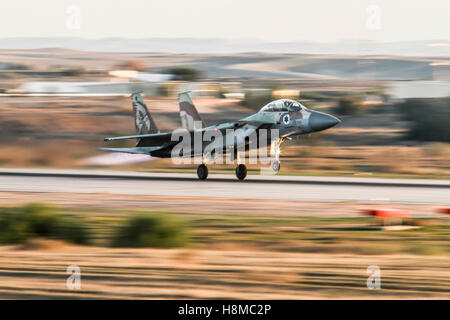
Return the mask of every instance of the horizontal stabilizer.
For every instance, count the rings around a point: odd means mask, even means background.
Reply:
[[[100,151],[119,152],[123,153],[140,154],[148,154],[151,152],[163,149],[165,147],[163,146],[154,146],[150,147],[145,147],[125,148],[98,148],[96,149]]]

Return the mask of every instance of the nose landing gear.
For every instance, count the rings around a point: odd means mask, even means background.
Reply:
[[[282,140],[273,140],[271,144],[271,154],[273,154],[275,155],[275,159],[273,160],[271,164],[272,170],[276,173],[278,173],[281,165],[279,160],[280,152],[280,148]]]
[[[272,170],[276,173],[278,173],[280,169],[280,167],[281,165],[279,160],[275,160],[274,162],[273,160],[272,166]]]

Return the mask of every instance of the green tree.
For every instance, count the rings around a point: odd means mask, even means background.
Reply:
[[[348,95],[350,96],[344,96],[339,99],[338,103],[337,112],[342,115],[354,115],[360,113],[363,109],[362,103],[362,99],[356,96],[352,96]]]
[[[202,74],[203,73],[199,70],[191,67],[181,66],[177,66],[179,67],[174,67],[164,70],[163,74],[164,73],[175,75],[173,80],[190,81],[190,82],[199,80]]]
[[[423,141],[431,141],[450,142],[450,98],[434,98],[430,99],[408,99],[404,102],[399,104],[398,107],[405,120],[409,121],[410,125],[409,129],[408,138]]]
[[[161,214],[157,215],[140,214],[130,217],[123,226],[119,228],[113,240],[112,245],[118,247],[152,247],[163,248],[182,247],[188,245],[188,240],[187,229],[184,223],[180,220],[170,216]]]

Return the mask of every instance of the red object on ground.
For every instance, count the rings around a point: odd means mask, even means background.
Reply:
[[[375,208],[371,209],[362,209],[362,212],[365,214],[381,218],[403,218],[410,217],[411,215],[410,211],[406,210],[397,209],[385,208]]]
[[[446,214],[450,214],[450,207],[445,207],[447,208],[438,208],[438,212],[441,213]]]

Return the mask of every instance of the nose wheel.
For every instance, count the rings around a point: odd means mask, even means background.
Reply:
[[[273,160],[272,166],[272,170],[277,173],[278,172],[279,172],[281,164],[280,165],[280,161],[276,160],[274,162]]]
[[[247,169],[245,165],[243,164],[239,164],[236,168],[236,177],[240,180],[246,179],[245,178],[247,174]]]
[[[198,178],[201,180],[206,180],[208,176],[208,169],[206,165],[202,164],[198,167],[197,172]]]

